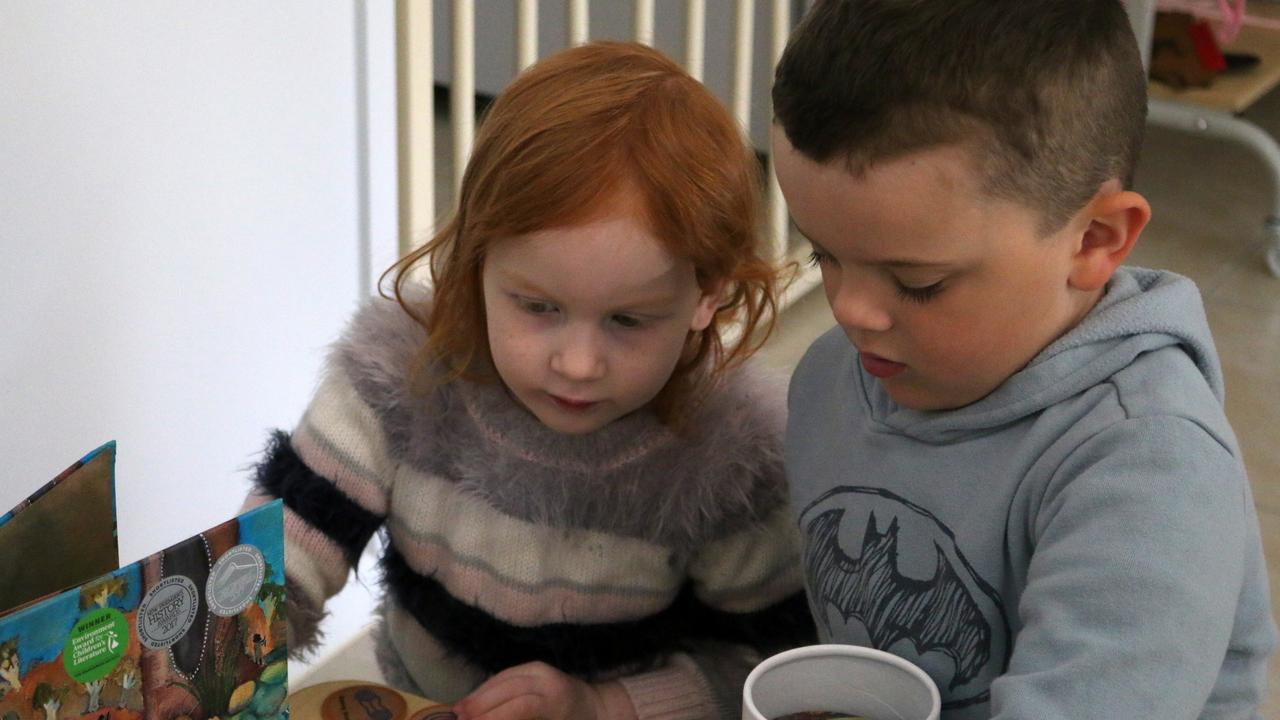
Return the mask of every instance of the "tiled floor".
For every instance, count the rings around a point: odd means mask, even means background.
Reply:
[[[1280,280],[1269,275],[1264,264],[1262,223],[1280,189],[1272,186],[1264,165],[1247,152],[1227,144],[1155,128],[1149,134],[1136,186],[1152,202],[1154,218],[1131,257],[1131,264],[1169,269],[1192,277],[1200,286],[1223,364],[1227,391],[1227,413],[1239,437],[1255,494],[1270,571],[1273,597],[1280,601]],[[784,314],[764,353],[765,360],[781,368],[791,369],[811,340],[833,324],[821,292],[813,292]],[[1247,115],[1280,138],[1280,98],[1267,97]],[[1262,717],[1280,718],[1280,662],[1272,662],[1269,702]]]

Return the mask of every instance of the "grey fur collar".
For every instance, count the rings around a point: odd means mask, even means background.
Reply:
[[[332,370],[344,373],[382,421],[394,459],[453,481],[508,514],[552,527],[595,529],[658,542],[687,553],[702,543],[760,519],[786,502],[781,442],[785,423],[784,383],[750,364],[733,372],[720,383],[677,436],[647,411],[636,412],[586,436],[569,436],[552,431],[509,397],[503,385],[455,381],[425,396],[412,392],[409,374],[426,332],[394,302],[377,298],[360,311],[335,349]]]

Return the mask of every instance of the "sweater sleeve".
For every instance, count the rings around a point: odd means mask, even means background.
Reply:
[[[743,683],[749,673],[764,657],[784,649],[816,642],[816,631],[804,593],[798,526],[788,504],[785,469],[781,457],[782,432],[785,425],[785,382],[753,363],[733,378],[711,408],[703,426],[729,430],[707,443],[706,473],[724,478],[703,502],[717,504],[736,520],[708,541],[698,542],[687,568],[689,584],[684,595],[689,622],[687,652],[674,657],[670,664],[656,673],[623,680],[641,718],[740,718]]]
[[[385,440],[378,419],[340,370],[329,371],[292,435],[278,431],[272,436],[254,479],[255,487],[246,506],[282,497],[285,507],[286,588],[289,607],[289,643],[292,650],[304,651],[314,646],[325,602],[343,587],[352,568],[357,564],[363,549],[386,518],[389,493],[389,479]]]
[[[1257,581],[1257,520],[1241,465],[1231,453],[1200,426],[1180,417],[1146,417],[1126,420],[1083,443],[1059,468],[1028,531],[1034,548],[1018,610],[1021,621],[1008,671],[991,685],[993,718],[1008,720],[1016,718],[1143,717],[1192,720],[1201,716],[1223,668],[1251,664],[1263,672],[1275,638],[1263,580]],[[1213,697],[1215,707],[1232,709],[1222,717],[1256,717],[1260,684],[1244,682],[1233,697]]]
[[[677,656],[669,666],[651,674],[624,679],[624,683],[641,718],[740,718],[742,685],[751,669],[769,654],[816,641],[816,632],[803,591],[798,531],[788,505],[780,505],[761,520],[727,536],[706,544],[690,564],[689,573],[692,585],[691,637],[687,654]],[[681,707],[676,707],[678,698],[685,698]]]

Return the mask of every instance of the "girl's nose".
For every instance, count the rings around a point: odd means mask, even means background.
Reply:
[[[597,380],[603,377],[607,368],[606,358],[603,344],[596,333],[588,329],[573,330],[569,328],[564,334],[562,341],[552,353],[551,362],[552,370],[567,379],[579,382]]]

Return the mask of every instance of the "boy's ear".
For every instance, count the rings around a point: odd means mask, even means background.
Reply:
[[[723,294],[727,284],[726,280],[722,279],[717,281],[701,295],[690,324],[690,329],[696,333],[706,329],[710,324],[723,299]]]
[[[1075,289],[1089,291],[1101,289],[1128,255],[1151,216],[1151,206],[1141,194],[1121,189],[1119,181],[1114,180],[1106,182],[1083,212],[1086,223],[1073,259],[1068,284]]]

